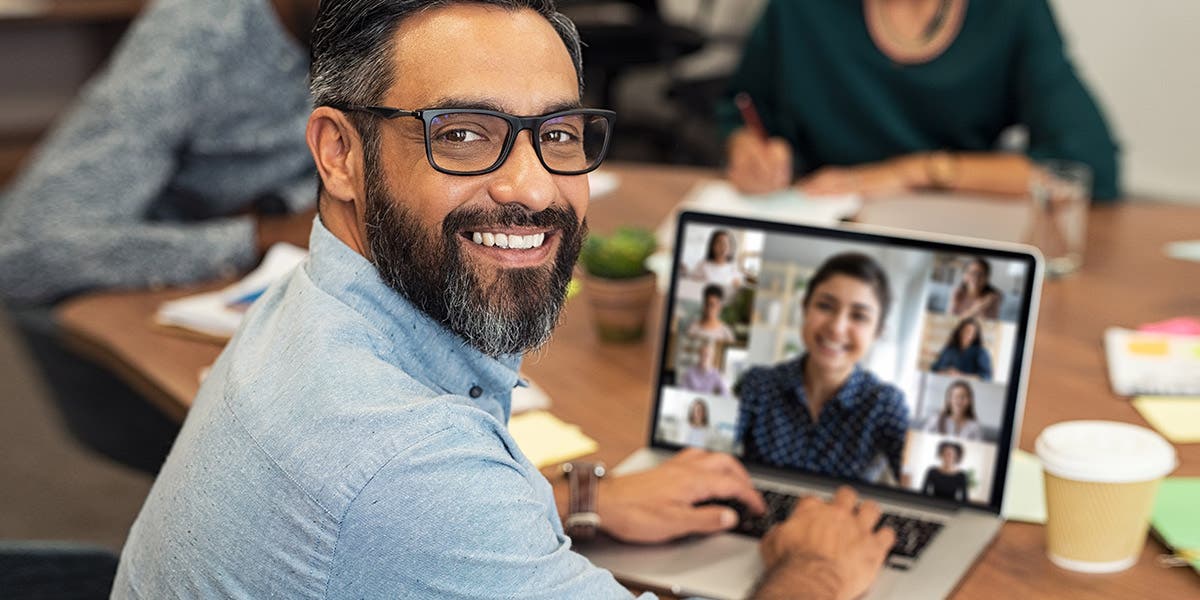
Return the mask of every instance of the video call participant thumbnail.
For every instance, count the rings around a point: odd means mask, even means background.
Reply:
[[[944,441],[939,444],[937,449],[940,465],[928,467],[921,488],[923,493],[936,497],[964,502],[967,500],[967,494],[968,480],[966,475],[958,466],[963,458],[964,450],[962,445],[954,442]]]
[[[931,367],[931,371],[942,374],[953,375],[967,375],[976,376],[985,381],[991,381],[993,373],[991,356],[983,344],[983,336],[980,322],[974,318],[965,318],[957,325]]]
[[[883,329],[892,299],[886,272],[873,258],[859,253],[842,253],[825,260],[810,280],[804,295],[801,335],[806,351],[800,358],[776,365],[751,369],[736,388],[741,399],[736,434],[743,446],[745,459],[766,465],[802,469],[829,475],[875,480],[873,467],[877,457],[883,457],[895,481],[899,481],[909,415],[902,390],[858,366]]]

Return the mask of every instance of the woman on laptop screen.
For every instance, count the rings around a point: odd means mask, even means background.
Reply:
[[[876,458],[882,458],[894,484],[900,480],[902,454],[909,422],[908,410],[901,391],[858,365],[883,329],[890,306],[891,294],[886,273],[872,257],[857,253],[842,253],[825,260],[808,283],[802,302],[803,316],[801,335],[805,351],[798,359],[748,371],[738,386],[740,401],[737,434],[745,459],[765,465],[795,468],[833,476],[880,481]]]
[[[956,380],[947,387],[944,406],[941,412],[930,417],[924,424],[923,431],[936,433],[964,438],[970,440],[981,440],[981,429],[975,414],[974,403],[974,392],[970,384],[963,380]]]
[[[932,372],[951,375],[967,375],[976,376],[985,381],[990,381],[992,377],[992,366],[990,354],[983,344],[981,325],[975,318],[969,317],[961,321],[955,328],[931,368]]]

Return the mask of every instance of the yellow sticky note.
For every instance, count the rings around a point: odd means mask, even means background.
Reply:
[[[1190,397],[1144,396],[1136,398],[1132,401],[1134,406],[1145,419],[1168,440],[1174,443],[1200,443],[1200,397]]]
[[[1199,344],[1192,347],[1192,351],[1195,357],[1200,358],[1200,344]]]
[[[530,461],[539,468],[563,462],[595,452],[598,447],[596,442],[582,433],[579,427],[564,422],[547,412],[538,410],[524,413],[514,416],[509,421],[508,430],[522,451]]]
[[[1168,354],[1169,350],[1169,345],[1167,340],[1162,338],[1134,338],[1129,340],[1128,345],[1129,352],[1136,355],[1159,356],[1164,356]]]
[[[1035,455],[1016,448],[1012,453],[1001,515],[1008,520],[1043,524],[1046,520],[1046,512],[1043,473],[1040,461]]]

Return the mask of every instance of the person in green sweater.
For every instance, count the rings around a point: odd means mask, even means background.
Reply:
[[[1054,158],[1078,161],[1092,168],[1094,200],[1111,200],[1119,197],[1117,148],[1098,106],[1073,69],[1047,0],[771,0],[748,39],[743,58],[731,82],[728,101],[718,107],[718,120],[727,142],[729,180],[744,193],[766,193],[787,187],[799,176],[798,186],[808,194],[859,193],[869,197],[929,189],[1024,195],[1033,160]],[[1024,154],[997,151],[999,134],[1015,124],[1028,130],[1028,146]],[[765,131],[746,125],[732,98],[743,91],[752,99]]]

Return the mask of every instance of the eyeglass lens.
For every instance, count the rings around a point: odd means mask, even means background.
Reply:
[[[468,112],[442,114],[430,120],[428,128],[429,149],[434,162],[439,168],[454,172],[471,172],[489,169],[500,158],[510,131],[510,123],[504,119],[493,115]],[[609,132],[608,120],[600,116],[587,114],[567,114],[543,122],[537,134],[541,158],[547,168],[553,171],[566,173],[587,171],[600,160]]]

